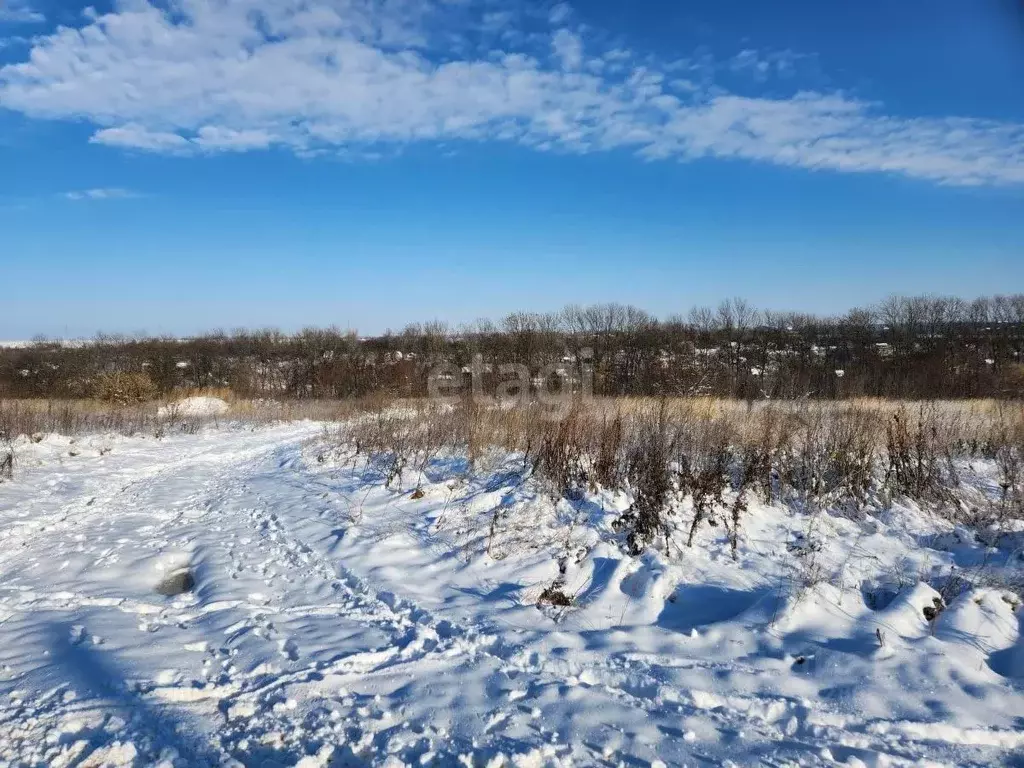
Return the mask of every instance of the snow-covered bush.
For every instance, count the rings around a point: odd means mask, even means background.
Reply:
[[[431,460],[446,452],[465,456],[467,473],[482,471],[480,461],[491,451],[521,455],[523,468],[557,499],[575,500],[585,490],[624,494],[631,501],[614,522],[625,548],[635,553],[659,542],[668,548],[681,525],[682,543],[694,545],[704,523],[725,524],[734,553],[738,550],[743,516],[752,499],[790,504],[800,514],[826,509],[852,518],[885,508],[893,498],[927,503],[936,512],[958,522],[988,526],[1024,517],[1020,435],[1024,433],[1024,409],[1012,404],[996,409],[985,403],[936,403],[925,405],[883,401],[832,402],[782,401],[747,405],[703,398],[580,400],[561,414],[553,414],[539,402],[520,403],[512,407],[468,397],[456,402],[406,401],[376,408],[346,427],[344,441],[371,455],[389,485],[399,485],[407,468],[420,477]],[[997,492],[985,491],[980,478],[964,483],[961,473],[972,473],[970,458],[982,449],[998,472]]]

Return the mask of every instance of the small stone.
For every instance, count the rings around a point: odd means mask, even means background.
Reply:
[[[157,585],[156,590],[159,594],[170,597],[187,593],[192,591],[195,586],[195,581],[190,571],[186,569],[173,572]]]

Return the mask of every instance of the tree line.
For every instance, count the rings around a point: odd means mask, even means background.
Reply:
[[[661,319],[635,307],[613,304],[568,307],[555,313],[514,312],[497,322],[485,319],[455,329],[435,321],[367,338],[333,328],[310,328],[290,335],[277,330],[214,332],[188,339],[100,336],[87,342],[70,343],[40,339],[26,346],[0,349],[0,397],[76,398],[97,396],[97,383],[115,373],[131,373],[146,379],[146,390],[163,396],[182,389],[229,388],[238,396],[249,398],[347,398],[378,394],[411,398],[427,394],[429,375],[441,365],[467,376],[475,364],[490,388],[501,379],[501,364],[525,366],[532,372],[555,372],[563,385],[578,383],[574,373],[584,359],[592,368],[593,393],[600,396],[704,395],[751,399],[882,397],[919,398],[1024,397],[1024,294],[967,300],[940,296],[896,297],[834,316],[760,310],[740,298]],[[533,386],[550,386],[550,382],[533,379]]]

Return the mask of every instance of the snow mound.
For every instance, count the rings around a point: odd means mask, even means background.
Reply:
[[[230,409],[228,403],[219,398],[207,396],[195,396],[158,408],[159,417],[197,417],[222,415]]]

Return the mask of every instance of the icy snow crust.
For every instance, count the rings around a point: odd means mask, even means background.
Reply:
[[[1017,597],[998,586],[968,588],[930,625],[922,611],[938,594],[925,583],[957,566],[969,572],[984,561],[993,585],[1020,571],[1020,533],[986,551],[971,534],[902,506],[862,522],[753,505],[745,520],[738,562],[733,561],[720,527],[703,529],[694,549],[630,559],[615,544],[609,521],[629,500],[602,494],[556,503],[523,474],[521,458],[495,455],[471,474],[459,457],[441,458],[399,490],[386,490],[374,466],[346,458],[325,440],[321,424],[294,424],[257,430],[222,428],[164,438],[50,438],[17,444],[16,479],[0,486],[0,764],[64,766],[627,765],[993,765],[1024,760],[1024,649]],[[537,597],[560,576],[575,606],[537,608]],[[155,590],[170,574],[186,570],[194,577],[193,591],[166,598]]]

